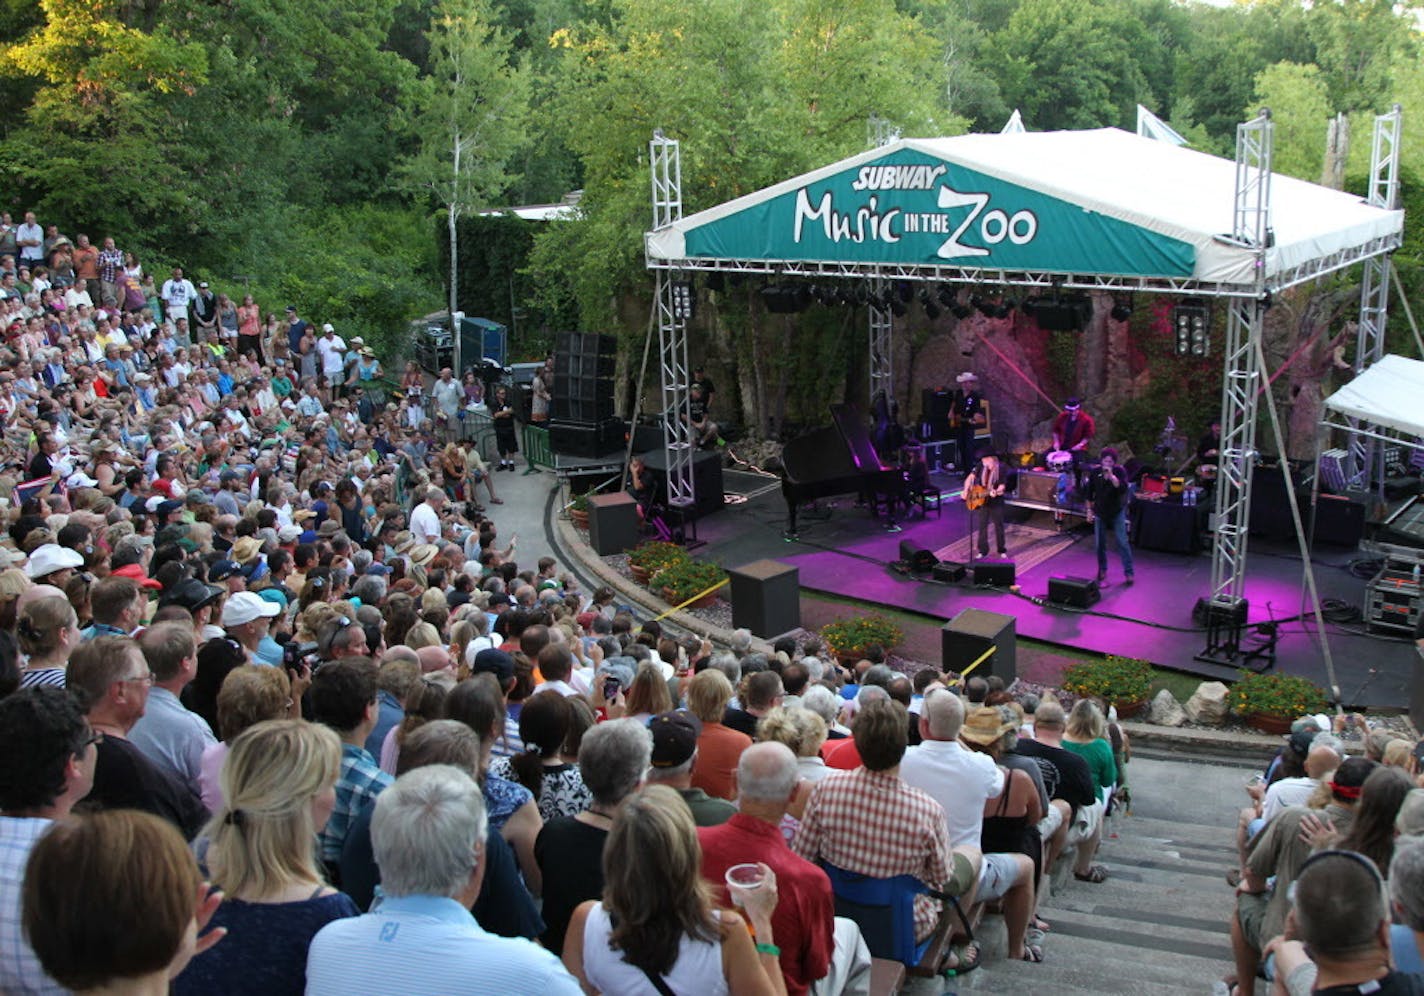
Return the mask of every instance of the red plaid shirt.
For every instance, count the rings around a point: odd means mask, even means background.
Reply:
[[[943,811],[930,795],[903,782],[897,774],[871,771],[864,768],[830,774],[813,788],[792,847],[796,853],[813,862],[822,859],[841,869],[880,878],[909,874],[916,877],[938,890],[951,876],[951,851]],[[923,894],[915,899],[916,938],[921,940],[932,933],[940,912],[940,902]]]

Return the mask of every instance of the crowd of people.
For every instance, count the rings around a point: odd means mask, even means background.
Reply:
[[[1236,971],[1222,986],[1238,996],[1251,996],[1259,987],[1296,996],[1312,993],[1377,993],[1387,996],[1424,993],[1424,786],[1424,745],[1381,729],[1367,731],[1361,754],[1347,754],[1335,720],[1321,716],[1298,719],[1284,746],[1262,775],[1251,778],[1246,787],[1249,804],[1241,812],[1236,841],[1241,863],[1227,875],[1237,894],[1229,923]]]

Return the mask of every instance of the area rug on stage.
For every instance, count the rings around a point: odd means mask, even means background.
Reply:
[[[1007,523],[1005,527],[1006,544],[1008,549],[1007,558],[1015,561],[1016,572],[1021,575],[1054,556],[1074,543],[1082,534],[1068,529],[1061,531],[1024,524]],[[936,551],[935,556],[942,561],[966,562],[970,559],[971,537],[966,536]],[[991,524],[989,538],[992,557],[994,537]],[[977,542],[977,533],[972,540]]]

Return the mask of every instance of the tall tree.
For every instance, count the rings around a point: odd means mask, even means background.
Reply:
[[[528,106],[530,82],[528,71],[511,61],[511,36],[497,25],[495,12],[488,0],[445,0],[432,18],[429,60],[432,74],[421,83],[415,119],[421,143],[418,152],[402,165],[402,173],[410,187],[423,191],[443,207],[447,222],[450,258],[449,310],[456,313],[459,264],[457,222],[462,215],[488,205],[512,180],[507,168],[523,137],[523,126]]]
[[[1272,167],[1276,172],[1315,182],[1319,182],[1324,156],[1327,127],[1332,111],[1320,71],[1317,66],[1279,63],[1262,71],[1256,78],[1254,100],[1242,110],[1244,120],[1253,117],[1262,106],[1271,108],[1274,134]]]

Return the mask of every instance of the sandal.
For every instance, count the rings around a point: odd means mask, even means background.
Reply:
[[[1095,884],[1100,884],[1105,881],[1108,876],[1107,869],[1100,865],[1094,865],[1085,873],[1073,872],[1074,878],[1079,881],[1087,882]]]
[[[1225,876],[1227,884],[1235,889],[1239,884],[1241,879],[1241,872],[1239,868],[1234,868],[1227,871]]]
[[[1029,927],[1044,933],[1048,932],[1052,929],[1050,925],[1041,918],[1035,915],[1030,922]]]
[[[1044,959],[1042,948],[1033,944],[1025,943],[1023,946],[1023,953],[1021,956],[1021,960],[1032,963],[1041,963]]]
[[[975,941],[970,941],[965,944],[951,950],[955,963],[951,965],[944,965],[943,972],[948,975],[961,975],[974,970],[979,966],[982,952],[979,943]]]
[[[503,500],[498,498],[493,498],[490,500],[492,504],[504,504]]]

